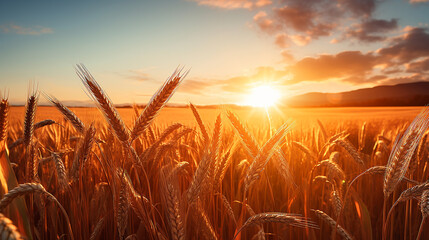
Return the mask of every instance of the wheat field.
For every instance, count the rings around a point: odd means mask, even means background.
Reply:
[[[428,227],[424,220],[429,214],[429,191],[427,161],[429,151],[426,131],[429,123],[429,109],[420,107],[391,108],[308,109],[272,111],[271,120],[256,110],[227,108],[205,109],[190,104],[187,108],[163,108],[186,74],[177,70],[164,84],[144,109],[117,109],[101,87],[84,67],[79,67],[78,74],[98,108],[69,108],[54,96],[34,91],[30,93],[25,107],[10,107],[7,99],[2,99],[0,107],[0,149],[1,169],[0,232],[3,239],[292,239],[429,239]],[[40,97],[47,98],[54,107],[37,107]]]

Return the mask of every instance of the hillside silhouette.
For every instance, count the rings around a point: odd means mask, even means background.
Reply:
[[[322,93],[316,92],[308,93],[292,97],[287,100],[287,105],[291,107],[337,107],[360,106],[421,106],[429,104],[429,82],[416,82],[412,83],[378,86],[371,88],[365,88],[352,91],[336,93]]]

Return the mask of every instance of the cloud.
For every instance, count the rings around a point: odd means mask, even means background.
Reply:
[[[275,40],[275,44],[281,48],[287,48],[290,44],[289,45],[290,41],[289,37],[286,34],[282,33],[277,35]]]
[[[251,9],[258,8],[272,4],[273,3],[269,0],[192,0],[198,3],[199,5],[203,5],[220,8],[227,9]]]
[[[374,0],[337,0],[331,1],[309,0],[304,1],[300,0],[284,0],[274,3],[271,11],[260,11],[255,15],[253,20],[256,26],[263,32],[275,36],[277,45],[283,48],[279,36],[283,36],[287,35],[297,46],[303,46],[319,38],[332,35],[336,31],[340,31],[347,30],[349,35],[363,40],[372,41],[378,41],[385,38],[376,34],[368,35],[370,33],[386,32],[397,27],[397,20],[393,19],[389,21],[373,19],[369,20],[375,9],[378,1]],[[356,31],[353,22],[362,21],[363,19],[367,20],[359,25],[360,31]],[[352,28],[348,28],[343,24],[353,24]],[[347,17],[349,21],[340,21]]]
[[[220,84],[218,82],[217,80],[209,79],[185,79],[181,84],[178,91],[193,94],[202,94],[206,89],[214,87]]]
[[[281,53],[282,59],[283,57],[282,62],[287,63],[289,63],[293,61],[294,60],[294,56],[289,52],[291,51],[286,50],[282,50]]]
[[[48,34],[53,33],[53,30],[50,28],[39,26],[33,26],[35,27],[28,28],[13,24],[7,24],[3,25],[0,25],[0,28],[1,32],[8,34],[30,35],[37,35]]]
[[[411,0],[408,2],[413,3],[420,3],[429,2],[429,0]]]
[[[377,0],[338,0],[339,4],[342,5],[352,13],[353,15],[358,16],[364,15],[365,16],[371,16],[375,9]]]
[[[301,46],[307,45],[312,41],[324,37],[333,35],[334,32],[349,30],[349,35],[361,40],[370,42],[383,40],[385,38],[377,34],[367,35],[372,28],[376,28],[383,32],[391,28],[396,28],[398,20],[394,19],[390,21],[382,20],[374,20],[362,23],[360,27],[361,31],[352,30],[347,27],[358,21],[362,21],[362,19],[370,19],[377,7],[380,0],[193,0],[200,5],[204,5],[226,9],[247,9],[251,11],[265,7],[254,14],[252,27],[253,25],[262,32],[267,34],[275,38],[275,44],[281,48],[290,47],[289,42]],[[290,41],[285,41],[287,36]],[[378,31],[372,31],[372,33],[378,33]]]
[[[406,71],[410,73],[418,73],[425,72],[429,71],[429,57],[422,60],[413,62],[408,64],[406,64]]]
[[[425,28],[419,28],[409,27],[405,29],[406,32],[401,36],[393,38],[390,42],[389,46],[384,48],[378,49],[377,53],[384,58],[386,62],[391,62],[392,65],[397,64],[403,64],[421,57],[425,57],[429,56],[429,44],[427,44],[429,41],[429,35]]]
[[[315,58],[309,57],[302,59],[289,68],[294,77],[288,82],[291,84],[306,81],[320,81],[332,79],[336,79],[345,80],[349,82],[358,82],[353,79],[358,76],[361,78],[371,72],[374,67],[377,63],[377,57],[371,53],[364,54],[359,51],[347,51],[332,55],[321,55]]]
[[[382,41],[386,39],[386,37],[379,34],[384,33],[397,29],[398,25],[397,19],[391,19],[390,21],[386,20],[378,19],[368,19],[370,20],[365,20],[361,23],[355,24],[348,28],[341,40],[349,39],[354,38],[362,42],[373,42]]]
[[[260,30],[266,33],[270,34],[274,34],[280,31],[281,30],[281,26],[273,21],[273,20],[268,18],[267,15],[268,14],[264,11],[261,11],[257,13],[253,18],[254,21]]]
[[[124,73],[118,73],[120,76],[130,80],[142,82],[145,81],[153,80],[152,79],[148,73],[147,74],[146,70],[136,69],[138,70],[129,70],[128,72]]]

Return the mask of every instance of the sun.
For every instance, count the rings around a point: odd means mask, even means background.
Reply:
[[[280,98],[281,97],[280,92],[276,89],[269,85],[262,85],[256,87],[252,89],[250,94],[248,96],[246,103],[246,105],[250,105],[256,107],[270,107],[276,104]]]

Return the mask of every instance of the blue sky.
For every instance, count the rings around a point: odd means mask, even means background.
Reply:
[[[179,64],[192,70],[171,101],[181,103],[192,102],[198,104],[241,103],[252,87],[269,82],[282,90],[284,96],[313,91],[335,92],[385,84],[428,80],[429,56],[424,45],[411,57],[402,55],[412,38],[425,40],[429,21],[429,2],[413,3],[403,0],[380,1],[358,0],[319,1],[309,0],[305,5],[296,0],[277,1],[261,0],[231,0],[197,1],[172,0],[162,1],[0,1],[0,90],[8,90],[11,103],[21,103],[25,101],[30,81],[38,84],[39,90],[51,94],[64,101],[89,101],[74,70],[75,63],[84,63],[115,103],[145,103]],[[309,75],[308,71],[317,72]]]

